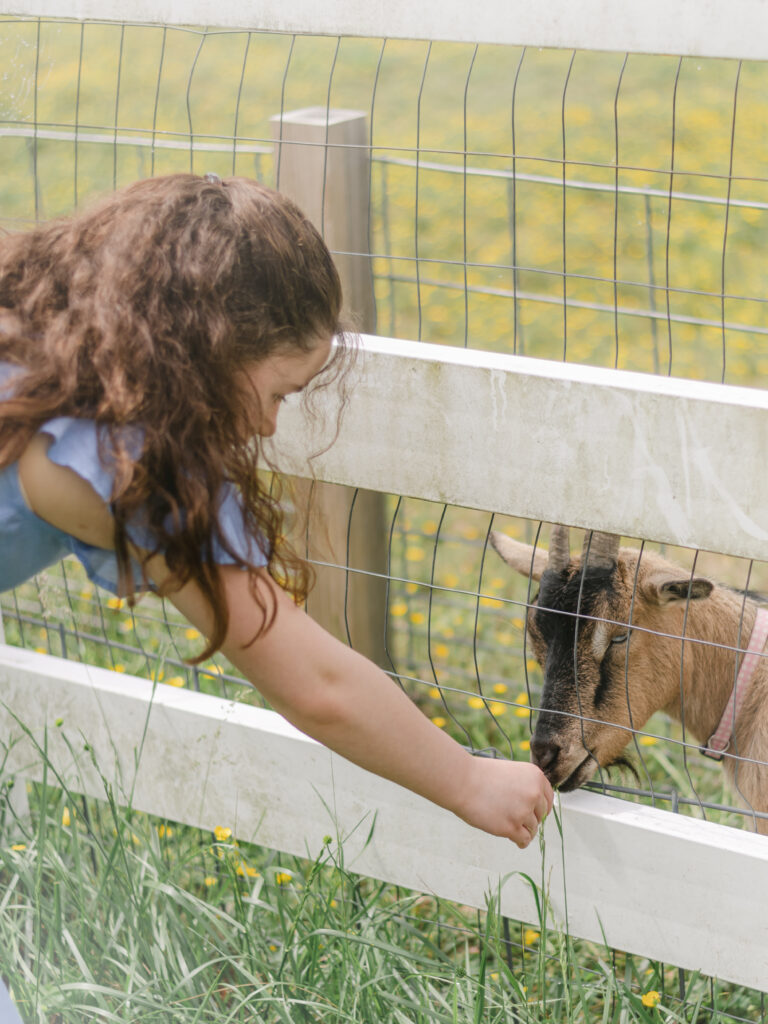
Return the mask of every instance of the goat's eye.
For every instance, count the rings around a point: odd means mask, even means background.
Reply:
[[[611,638],[610,643],[612,645],[618,645],[626,643],[628,639],[628,633],[624,633],[615,636]]]

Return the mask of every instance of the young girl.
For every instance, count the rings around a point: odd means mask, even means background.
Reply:
[[[53,562],[74,552],[94,582],[129,598],[150,586],[165,594],[208,639],[201,659],[219,648],[272,705],[298,728],[353,761],[449,809],[474,826],[527,847],[553,803],[552,788],[534,764],[474,757],[430,722],[382,670],[328,634],[296,605],[306,594],[308,569],[286,548],[279,506],[258,477],[259,438],[273,435],[283,398],[341,371],[349,349],[339,323],[342,290],[331,257],[317,232],[289,200],[249,179],[175,175],[135,183],[77,216],[0,239],[0,590],[13,587]]]

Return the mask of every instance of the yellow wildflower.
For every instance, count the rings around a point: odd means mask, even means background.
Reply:
[[[659,992],[655,990],[650,990],[642,995],[641,1000],[642,1004],[646,1007],[652,1008],[658,1005],[661,1000],[661,996]]]
[[[124,664],[119,663],[115,665],[114,666],[114,671],[118,673],[125,673],[126,669]]]
[[[65,806],[63,810],[62,817],[62,826],[67,827],[71,826],[71,817],[70,813],[69,808]]]
[[[217,841],[224,842],[232,836],[232,832],[231,828],[220,826],[216,826],[214,830],[214,834]]]
[[[531,929],[526,929],[524,933],[524,944],[528,946],[532,945],[538,941],[540,934],[538,931]]]
[[[444,586],[452,589],[457,587],[459,583],[459,577],[454,573],[446,573],[442,581]]]
[[[481,606],[485,607],[496,608],[503,608],[505,603],[501,600],[495,598],[485,597],[481,597],[479,602]]]
[[[173,829],[169,826],[164,825],[166,824],[160,824],[157,828],[158,834],[160,838],[171,838],[173,835]]]
[[[275,876],[275,881],[277,885],[284,885],[290,883],[293,879],[292,873],[287,872],[277,872]]]
[[[173,676],[166,680],[165,679],[166,684],[179,688],[185,686],[185,679],[181,676]]]
[[[498,695],[502,695],[506,693],[508,689],[507,685],[503,683],[498,683],[493,685],[493,692]]]
[[[405,587],[406,593],[411,594],[416,593],[419,589],[419,585],[413,582],[408,582]]]
[[[515,628],[521,630],[524,628],[524,624],[523,619],[519,618],[520,617],[516,617],[511,619],[511,625]]]
[[[198,639],[201,635],[197,629],[191,628],[187,628],[184,634],[187,640],[194,640]]]
[[[502,702],[495,701],[490,703],[490,710],[493,715],[497,717],[502,715],[506,713],[507,709],[507,705]]]
[[[441,695],[440,689],[436,687],[432,687],[428,692],[428,696],[433,699],[440,699]]]
[[[414,545],[407,548],[405,553],[406,561],[422,561],[425,557],[425,552],[423,548]]]
[[[482,709],[485,705],[485,704],[482,698],[478,696],[469,697],[467,702],[469,706],[473,709]]]
[[[410,620],[413,624],[418,625],[423,624],[426,620],[426,616],[421,612],[414,612],[409,616]]]
[[[125,602],[120,598],[113,596],[108,598],[106,602],[108,608],[112,610],[118,610],[122,608]]]
[[[528,718],[530,713],[529,699],[526,693],[521,693],[517,695],[515,702],[519,707],[516,707],[514,712],[516,717],[523,718]]]
[[[441,643],[436,643],[433,648],[435,656],[442,658],[447,658],[450,650],[447,644]]]
[[[644,735],[644,736],[639,737],[639,744],[645,746],[650,746],[655,745],[658,741],[655,736]]]
[[[390,614],[396,617],[401,617],[407,614],[408,610],[408,606],[404,601],[399,601],[392,604],[390,608]]]
[[[444,717],[440,716],[436,716],[431,719],[433,724],[440,728],[445,728],[447,721]]]
[[[530,751],[530,740],[524,740],[519,743],[519,749],[522,751]]]
[[[26,844],[20,843],[18,844],[14,844],[11,848],[12,851],[18,852],[26,850]]]
[[[217,884],[217,880],[215,876],[209,876],[205,876],[204,883],[207,887],[211,887]]]

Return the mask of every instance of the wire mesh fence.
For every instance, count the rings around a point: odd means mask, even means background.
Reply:
[[[370,246],[376,282],[378,333],[734,383],[754,383],[766,369],[762,343],[768,324],[760,275],[768,207],[764,153],[765,66],[754,62],[343,38],[5,18],[1,32],[5,79],[2,97],[3,221],[9,225],[67,212],[92,193],[150,174],[185,170],[247,173],[279,185],[269,118],[307,106],[362,110],[368,117],[371,166]]]
[[[367,116],[370,196],[367,252],[347,254],[371,261],[377,334],[757,387],[768,372],[768,309],[761,270],[768,245],[768,184],[765,124],[768,68],[757,62],[253,32],[5,17],[0,20],[0,224],[11,231],[72,210],[93,195],[148,175],[180,171],[238,173],[281,186],[271,118],[305,107],[362,111]],[[508,570],[489,547],[490,532],[497,529],[539,548],[549,542],[546,524],[387,494],[386,628],[386,666],[434,722],[476,751],[528,760],[533,722],[542,705],[543,675],[530,644],[528,620],[538,588]],[[95,589],[69,560],[0,599],[7,642],[241,700],[259,700],[222,657],[190,667],[201,640],[167,603],[148,596],[132,609]],[[689,731],[659,711],[628,737],[633,771],[599,770],[590,785],[618,796],[751,829],[757,818],[737,803],[720,766],[703,758]],[[765,564],[702,551],[662,549],[649,538],[642,550],[661,551],[690,575],[710,575],[738,591],[768,589]],[[718,1019],[765,1019],[763,1002],[728,1011],[717,1006]],[[332,572],[349,575],[342,553],[335,553]]]

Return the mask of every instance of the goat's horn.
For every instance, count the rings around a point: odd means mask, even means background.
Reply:
[[[549,553],[547,569],[557,572],[563,571],[568,565],[570,561],[569,528],[556,523],[552,528],[549,545]]]
[[[616,565],[620,541],[620,537],[614,534],[588,531],[585,535],[582,553],[582,564],[594,568],[612,569]]]

